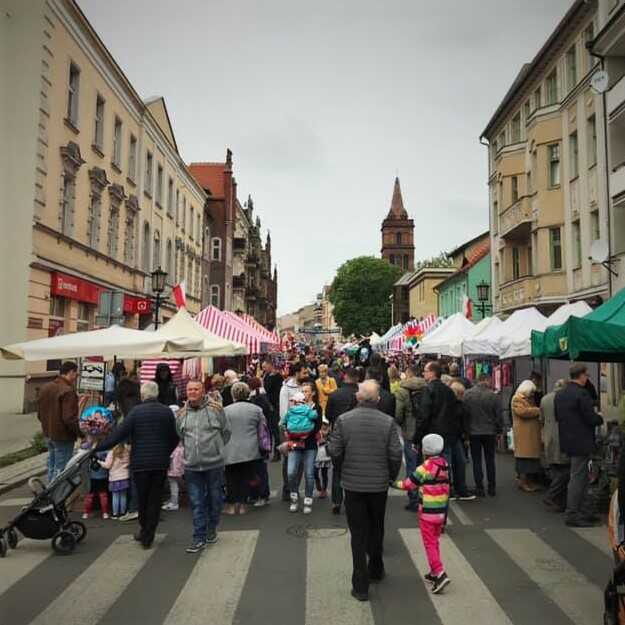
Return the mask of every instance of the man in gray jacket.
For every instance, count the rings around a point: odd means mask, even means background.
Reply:
[[[397,477],[401,465],[402,451],[398,429],[393,419],[376,408],[379,397],[379,384],[372,379],[360,384],[357,396],[358,406],[340,416],[329,439],[327,450],[330,456],[342,463],[341,484],[345,492],[345,508],[350,531],[353,561],[352,596],[361,601],[368,601],[369,582],[381,581],[385,575],[383,560],[384,521],[387,497],[388,484]]]
[[[560,448],[559,426],[555,416],[555,394],[566,387],[566,380],[562,379],[556,382],[553,392],[547,394],[541,399],[540,408],[540,420],[543,427],[542,434],[546,462],[549,464],[551,481],[546,496],[543,501],[546,506],[556,512],[564,512],[566,502],[568,485],[570,478],[570,459]]]
[[[496,495],[496,479],[495,456],[497,436],[502,434],[503,428],[503,419],[500,399],[491,389],[491,378],[487,375],[483,374],[478,377],[478,384],[466,391],[464,395],[464,403],[470,414],[470,442],[474,477],[477,496],[485,497],[483,478],[482,453],[485,461],[488,484],[488,493],[491,497]]]
[[[217,541],[217,528],[221,514],[224,475],[224,447],[230,439],[230,428],[221,404],[204,397],[204,387],[201,381],[192,380],[187,383],[187,403],[178,413],[176,421],[178,433],[184,446],[185,478],[192,510],[193,524],[193,544],[186,549],[187,553],[198,553],[208,545]]]

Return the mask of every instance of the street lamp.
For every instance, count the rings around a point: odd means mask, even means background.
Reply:
[[[482,318],[485,318],[486,314],[486,310],[492,308],[491,304],[487,304],[489,299],[489,295],[490,285],[486,281],[482,280],[479,284],[476,285],[478,302],[479,302],[478,307],[481,313]]]
[[[165,282],[168,274],[162,270],[160,266],[151,273],[152,287],[152,291],[156,294],[155,307],[155,320],[154,325],[156,330],[158,329],[159,321],[159,311],[161,303],[161,295],[165,289]]]

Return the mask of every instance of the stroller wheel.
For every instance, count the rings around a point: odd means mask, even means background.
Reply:
[[[55,535],[52,540],[52,546],[55,552],[59,555],[68,555],[72,553],[76,546],[77,542],[76,538],[72,532],[66,530],[62,530]]]
[[[0,536],[0,558],[2,558],[6,557],[8,549],[8,547],[6,539],[2,536]]]
[[[17,547],[18,543],[18,535],[15,529],[14,528],[10,528],[7,532],[7,539],[8,545],[11,549],[15,549]]]
[[[76,543],[80,543],[85,537],[87,533],[87,529],[85,525],[81,522],[77,521],[71,521],[65,529],[73,534],[76,540]]]

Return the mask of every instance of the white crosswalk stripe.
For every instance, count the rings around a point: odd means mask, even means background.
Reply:
[[[596,622],[603,609],[602,592],[591,581],[576,570],[563,558],[540,538],[529,529],[493,529],[486,531],[498,544],[546,595],[577,625],[586,625]]]
[[[492,595],[486,586],[449,536],[443,536],[441,542],[441,556],[447,573],[452,580],[452,584],[445,590],[445,596],[431,596],[434,606],[443,625],[456,625],[460,623],[486,623],[500,625],[514,625]],[[399,529],[400,534],[416,568],[415,574],[429,589],[429,585],[423,578],[423,574],[429,570],[419,532],[414,530]]]
[[[306,621],[306,625],[326,625],[330,623],[340,623],[344,625],[374,625],[374,619],[370,604],[348,600],[351,587],[352,561],[349,533],[342,529],[309,531],[307,545]]]
[[[597,526],[599,527],[583,528],[571,528],[577,535],[611,558],[613,553],[608,540],[608,533],[605,526]]]
[[[17,550],[9,552],[8,556],[0,561],[0,596],[4,593],[12,586],[28,574],[49,557],[52,555],[50,541],[40,541],[27,539],[23,539],[19,543]]]
[[[165,621],[165,625],[231,625],[239,601],[256,546],[259,531],[232,531],[220,533],[219,542],[203,552]]]
[[[457,518],[460,524],[467,526],[475,525],[470,518],[458,503],[453,500],[450,504],[450,508],[453,513]]]
[[[132,535],[123,535],[118,538],[41,613],[32,621],[31,625],[57,625],[61,622],[65,625],[96,625],[101,618],[115,602],[128,585],[154,553],[154,549],[146,550],[141,548],[133,539]],[[162,542],[164,535],[158,534],[155,540],[155,546]]]
[[[32,497],[28,498],[11,498],[0,500],[0,507],[16,507],[20,508],[26,505],[31,503]]]

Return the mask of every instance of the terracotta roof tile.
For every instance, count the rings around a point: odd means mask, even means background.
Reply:
[[[211,197],[219,199],[224,198],[225,190],[225,163],[203,162],[189,163],[189,169],[196,180],[203,188],[209,192]]]
[[[482,259],[489,254],[490,250],[490,239],[487,239],[475,247],[467,258],[467,262],[463,268],[468,268],[473,266]]]

